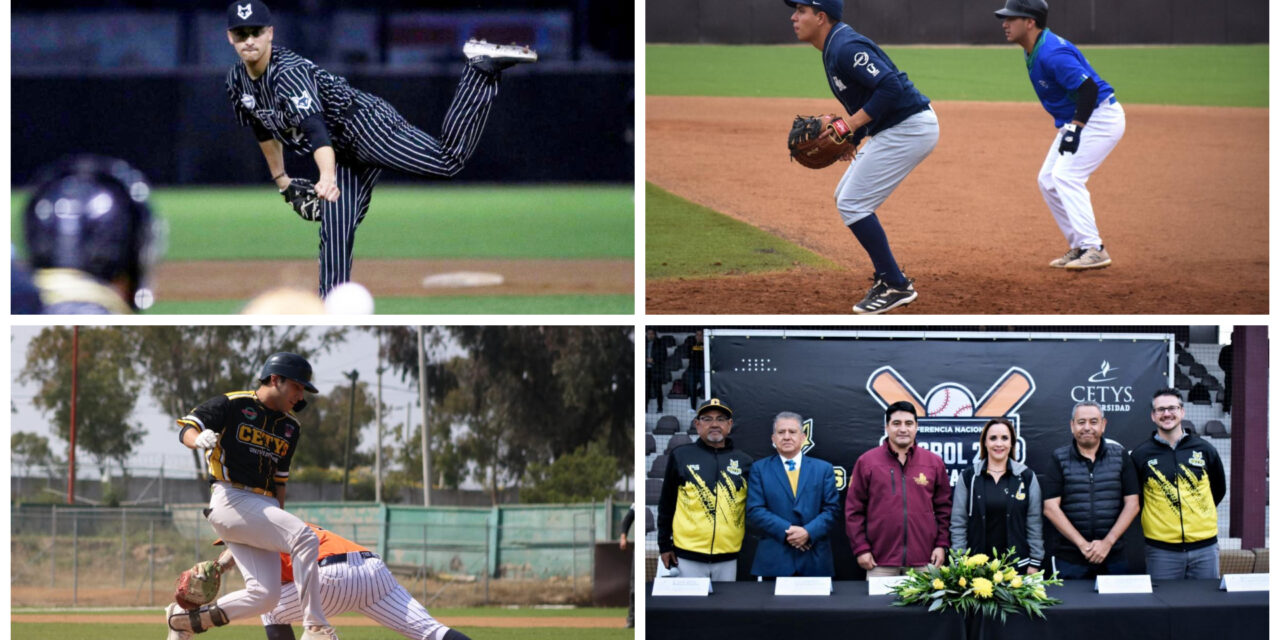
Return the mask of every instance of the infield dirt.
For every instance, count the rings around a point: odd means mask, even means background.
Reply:
[[[1128,126],[1123,139],[1089,182],[1099,227],[1114,266],[1096,271],[1068,272],[1046,266],[1068,248],[1038,191],[1036,176],[1053,139],[1053,123],[1038,104],[1020,103],[935,102],[941,129],[939,145],[878,211],[900,265],[915,280],[920,299],[896,313],[973,314],[1265,314],[1268,310],[1268,109],[1124,105]],[[847,164],[814,171],[789,161],[784,142],[794,115],[831,112],[833,100],[648,97],[646,118],[647,180],[679,196],[755,226],[835,261],[843,269],[829,272],[804,267],[784,273],[693,279],[650,280],[645,284],[648,313],[703,313],[708,307],[727,314],[847,314],[870,286],[870,262],[835,210],[832,194]]]

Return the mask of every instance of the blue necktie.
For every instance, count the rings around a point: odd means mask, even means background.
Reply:
[[[798,479],[798,473],[796,469],[794,460],[786,460],[787,468],[787,474],[789,482],[793,492],[793,496],[797,495]]]
[[[793,460],[788,460],[787,463],[788,471],[795,471],[795,461]]]

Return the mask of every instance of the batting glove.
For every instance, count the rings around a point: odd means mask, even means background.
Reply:
[[[219,437],[219,433],[209,429],[205,429],[196,437],[195,442],[196,447],[204,449],[212,449],[217,444]]]
[[[1063,127],[1063,131],[1062,136],[1058,150],[1061,155],[1069,153],[1073,154],[1077,152],[1080,140],[1080,133],[1082,128],[1074,123],[1070,123]]]

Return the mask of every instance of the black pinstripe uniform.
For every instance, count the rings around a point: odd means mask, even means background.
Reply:
[[[287,484],[290,464],[300,435],[300,425],[293,413],[282,413],[265,407],[252,391],[236,391],[208,400],[177,421],[180,427],[179,440],[187,429],[210,429],[220,434],[216,447],[206,452],[206,459],[212,482],[225,481],[262,495],[275,496],[277,488]]]
[[[320,239],[320,295],[349,280],[356,229],[368,211],[373,189],[385,168],[418,175],[451,177],[461,170],[474,151],[488,119],[491,105],[498,91],[498,74],[486,74],[468,63],[444,119],[440,139],[432,137],[405,120],[386,100],[351,87],[345,79],[325,70],[287,48],[274,45],[266,72],[256,80],[250,77],[244,64],[236,63],[227,75],[226,87],[239,124],[253,127],[258,140],[278,139],[286,149],[299,154],[312,154],[315,149],[302,127],[309,117],[320,115],[336,156],[336,182],[341,194],[337,202],[322,201]]]

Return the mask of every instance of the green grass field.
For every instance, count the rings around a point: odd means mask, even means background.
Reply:
[[[804,265],[822,268],[835,268],[834,263],[807,250],[795,246],[754,227],[673,195],[651,184],[646,184],[646,208],[648,212],[646,240],[646,275],[650,278],[683,276],[702,277],[727,274],[785,270],[797,265]],[[683,251],[669,251],[670,246],[686,247]]]
[[[1123,103],[1217,106],[1267,107],[1269,95],[1268,72],[1268,45],[1228,46],[1132,47],[1081,47],[1094,69],[1114,87]],[[646,47],[647,95],[832,98],[820,61],[820,52],[808,45],[762,46],[650,45]],[[1020,47],[883,47],[888,55],[924,94],[934,100],[1035,102]]]
[[[10,625],[13,640],[134,640],[138,638],[159,637],[164,631],[161,611],[148,609],[81,612],[58,610],[58,615],[67,617],[69,621],[64,623],[24,623],[20,617]],[[475,640],[557,640],[563,638],[578,640],[631,640],[634,636],[633,630],[618,628],[580,628],[558,627],[510,628],[470,626],[459,629]],[[568,617],[625,619],[626,610],[617,608],[539,610],[535,609],[468,608],[432,610],[432,615],[447,623],[450,618],[467,617],[510,618],[515,617]],[[358,617],[352,613],[332,619],[344,640],[385,640],[402,637],[392,631],[380,627],[343,625],[343,618]],[[75,623],[74,618],[95,615],[155,615],[155,624],[121,624]],[[223,640],[262,640],[265,636],[261,628],[249,625],[220,628],[207,637]],[[26,611],[18,610],[13,613],[19,616]]]
[[[1268,45],[1234,46],[1081,47],[1091,64],[1114,88],[1122,103],[1267,108],[1269,103]],[[805,98],[829,99],[836,104],[822,69],[819,52],[807,44],[766,46],[650,45],[646,47],[646,92],[653,96]],[[723,215],[697,206],[647,184],[646,221],[646,278],[707,277],[721,274],[787,270],[793,264],[785,259],[764,261],[748,248],[764,242],[761,231],[746,224],[730,223]],[[1035,102],[1020,47],[885,46],[885,51],[926,96],[942,101]],[[770,249],[779,255],[812,254],[777,238],[770,238]],[[821,267],[824,259],[814,255],[811,263]],[[715,234],[705,233],[704,225],[715,225]]]
[[[634,189],[630,186],[551,186],[433,185],[428,187],[385,185],[376,190],[370,212],[357,233],[355,257],[357,271],[360,259],[629,259],[634,257]],[[317,226],[297,219],[270,187],[228,188],[156,188],[153,205],[169,225],[165,261],[276,259],[316,259],[318,242]],[[549,296],[468,296],[378,299],[378,313],[599,313],[604,314],[633,313],[633,295],[553,295]],[[247,301],[167,302],[161,301],[150,312],[179,314],[234,313]],[[11,234],[21,239],[21,212],[28,194],[15,191],[11,197]]]

